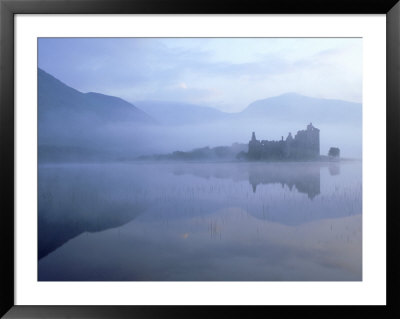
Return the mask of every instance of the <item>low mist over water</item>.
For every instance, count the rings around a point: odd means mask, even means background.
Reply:
[[[314,162],[302,163],[142,163],[120,164],[77,164],[39,165],[39,281],[118,281],[122,280],[133,281],[311,281],[362,280],[361,240],[362,236],[362,199],[361,162],[323,163]]]

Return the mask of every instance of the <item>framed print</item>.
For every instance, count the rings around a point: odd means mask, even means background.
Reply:
[[[259,311],[263,316],[326,314],[328,306],[331,316],[349,316],[370,311],[381,317],[393,317],[397,312],[394,288],[397,281],[394,245],[398,240],[394,180],[397,176],[399,111],[399,4],[394,1],[360,3],[354,0],[342,7],[333,2],[294,2],[224,6],[205,2],[192,4],[179,1],[90,1],[1,1],[1,160],[3,189],[1,283],[1,314],[6,317],[96,317],[209,316],[228,316],[235,311],[249,317]]]

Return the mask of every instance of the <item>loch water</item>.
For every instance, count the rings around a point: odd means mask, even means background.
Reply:
[[[141,162],[82,164],[40,164],[38,170],[38,281],[358,281],[362,280],[362,161],[334,162],[283,163],[237,162],[223,163]]]

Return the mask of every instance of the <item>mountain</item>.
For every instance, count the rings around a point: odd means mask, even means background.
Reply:
[[[79,116],[80,117],[91,116],[92,120],[105,122],[116,121],[129,121],[144,124],[156,124],[155,120],[132,104],[117,97],[91,92],[87,93],[83,93],[68,86],[49,74],[38,68],[38,99],[39,121],[47,115],[53,112],[61,112],[69,117]]]
[[[66,85],[51,75],[38,68],[38,132],[39,162],[82,161],[93,161],[114,160],[129,153],[134,154],[140,154],[149,146],[142,142],[146,132],[158,124],[153,118],[132,104],[120,98],[97,93],[83,93]]]
[[[265,120],[276,122],[298,123],[304,125],[310,122],[314,122],[318,125],[325,124],[332,124],[336,125],[347,124],[361,124],[362,114],[362,104],[340,100],[316,98],[306,96],[295,93],[287,93],[282,95],[255,101],[248,105],[243,111],[235,113],[226,113],[210,107],[176,102],[154,101],[136,101],[135,104],[155,119],[161,124],[173,126],[186,125],[198,125],[204,123],[208,124],[220,121],[247,121],[252,120],[261,121]]]
[[[159,123],[172,126],[177,125],[189,125],[194,124],[207,123],[221,120],[225,118],[227,114],[211,107],[188,104],[177,102],[155,101],[136,101],[135,103],[138,107],[157,120]]]
[[[256,101],[250,104],[248,107],[238,114],[242,118],[267,118],[276,121],[293,121],[305,123],[314,122],[320,124],[325,124],[330,123],[339,125],[345,123],[361,124],[362,114],[362,104],[339,100],[315,98],[309,97],[294,93],[287,93],[282,95]]]

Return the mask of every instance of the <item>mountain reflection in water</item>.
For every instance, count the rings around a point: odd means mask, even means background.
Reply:
[[[338,280],[361,280],[361,205],[362,199],[361,162],[347,163],[158,163],[63,165],[43,165],[39,167],[38,255],[39,263],[39,280]],[[176,232],[186,242],[185,246],[173,236]],[[220,244],[210,244],[209,239],[217,239]],[[282,270],[270,270],[281,263]],[[294,272],[292,268],[297,264],[302,266]],[[217,255],[224,256],[224,262],[218,260]],[[249,262],[240,261],[245,255]],[[193,261],[181,263],[188,258]]]

